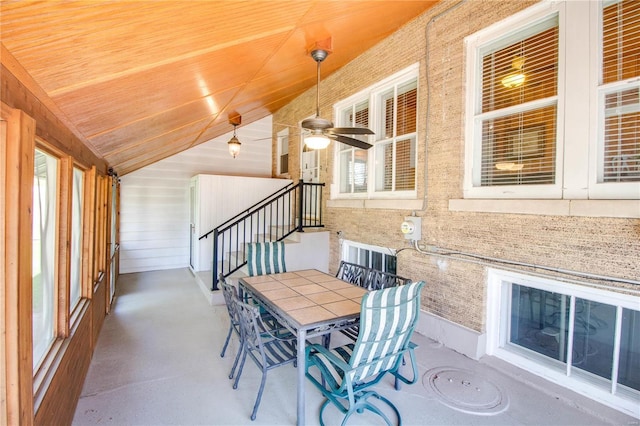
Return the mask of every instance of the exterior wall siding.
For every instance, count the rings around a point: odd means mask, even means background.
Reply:
[[[198,174],[222,174],[242,176],[271,177],[271,146],[269,141],[259,140],[271,131],[271,117],[237,129],[237,135],[242,143],[241,153],[233,160],[228,153],[227,142],[231,137],[230,133],[121,177],[120,242],[120,273],[126,273],[189,267],[189,188],[190,178]]]
[[[405,26],[340,70],[322,79],[320,90],[320,116],[333,119],[332,105],[416,62],[420,64],[418,111],[417,184],[418,200],[424,198],[424,207],[414,212],[422,218],[422,243],[476,255],[600,275],[638,280],[640,276],[640,247],[638,236],[640,221],[630,218],[585,217],[452,211],[449,207],[450,200],[463,199],[465,81],[464,38],[535,3],[534,1],[512,2],[479,1],[461,2],[445,1]],[[486,266],[458,260],[426,255],[410,250],[400,231],[400,224],[413,208],[403,209],[400,201],[396,209],[352,208],[326,206],[324,219],[331,236],[330,269],[335,272],[341,257],[337,231],[341,231],[345,239],[402,250],[398,255],[398,271],[400,275],[427,281],[421,307],[428,312],[480,333],[485,333]],[[315,90],[310,90],[276,113],[274,123],[297,123],[314,112]],[[327,183],[324,196],[327,200],[333,179],[333,144],[321,154],[322,173],[321,180]],[[290,168],[292,176],[299,176],[298,147],[290,147]],[[567,276],[528,268],[519,268],[525,272],[534,272],[563,278]],[[606,283],[622,290],[629,285]],[[282,128],[274,125],[275,133]]]

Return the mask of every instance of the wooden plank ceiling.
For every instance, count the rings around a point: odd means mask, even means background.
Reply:
[[[41,1],[1,1],[0,20],[2,52],[12,57],[30,78],[33,92],[46,94],[43,103],[59,115],[74,133],[121,175],[125,174],[230,131],[229,118],[239,114],[244,124],[269,116],[316,83],[316,64],[307,52],[315,45],[329,46],[333,52],[322,64],[322,77],[328,75],[395,31],[401,26],[434,5],[436,1],[300,1]]]

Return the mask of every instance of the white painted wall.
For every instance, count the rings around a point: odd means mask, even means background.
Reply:
[[[232,137],[232,132],[183,152],[121,177],[120,240],[120,273],[125,273],[188,267],[189,263],[189,184],[191,177],[198,174],[210,174],[264,177],[271,177],[271,139],[272,125],[271,116],[259,121],[238,128],[236,133],[243,146],[237,159],[232,159],[228,153],[227,142]]]
[[[228,176],[200,174],[191,179],[191,183],[195,188],[196,197],[195,216],[195,228],[194,249],[192,263],[194,271],[211,270],[213,254],[213,235],[201,240],[198,238],[221,224],[292,182],[291,180],[285,179]],[[235,235],[231,235],[225,242],[226,244],[219,256],[221,261],[223,254],[243,245],[246,240],[241,237],[236,242]],[[259,233],[257,220],[253,225],[253,229],[246,228],[244,238],[249,238]],[[277,218],[288,217],[288,215],[282,215],[282,208],[270,211]],[[266,217],[267,223],[271,223],[270,217]],[[287,225],[289,220],[285,220],[282,224]],[[264,215],[261,220],[265,220]]]

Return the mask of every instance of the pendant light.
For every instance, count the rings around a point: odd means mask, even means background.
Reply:
[[[241,146],[241,142],[238,139],[236,135],[236,129],[239,124],[241,124],[241,116],[237,116],[229,120],[229,123],[233,125],[233,134],[232,138],[228,141],[228,147],[230,155],[235,159],[239,154]]]

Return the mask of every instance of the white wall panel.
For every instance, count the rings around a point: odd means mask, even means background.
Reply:
[[[192,181],[197,195],[197,205],[195,219],[195,234],[198,238],[234,217],[239,213],[243,211],[292,182],[291,180],[264,178],[212,175],[205,174],[194,177]],[[213,237],[197,241],[195,246],[193,268],[197,271],[210,270],[213,256]],[[238,241],[228,241],[224,252],[233,251],[244,242],[243,238]],[[282,218],[282,205],[279,209],[273,209],[273,215]],[[246,239],[257,233],[257,229],[251,230],[247,229]],[[288,224],[288,217],[283,224]]]
[[[270,116],[257,122],[237,128],[237,136],[242,144],[240,155],[233,160],[228,153],[227,142],[232,137],[232,132],[141,169],[121,177],[120,236],[120,273],[125,273],[185,267],[189,267],[189,181],[192,176],[199,174],[263,177],[271,177],[271,140],[272,124]]]

